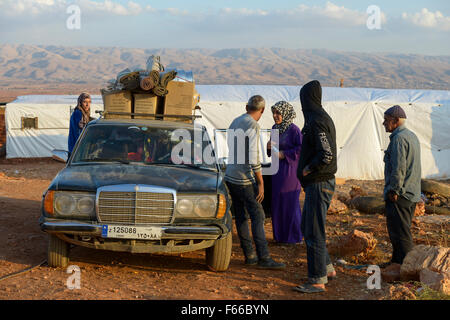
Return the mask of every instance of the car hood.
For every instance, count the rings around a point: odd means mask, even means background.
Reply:
[[[139,165],[110,164],[94,165],[89,165],[72,166],[64,168],[55,178],[48,189],[55,190],[60,190],[87,191],[94,192],[100,187],[109,185],[128,184],[138,184],[160,186],[174,189],[178,192],[217,192],[218,172],[191,168],[149,165],[145,166]]]

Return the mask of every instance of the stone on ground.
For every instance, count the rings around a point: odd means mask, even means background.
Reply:
[[[356,229],[344,236],[340,237],[334,244],[330,245],[329,250],[332,253],[342,257],[359,255],[357,256],[363,256],[373,251],[376,246],[377,241],[372,234],[363,232]]]
[[[442,274],[447,278],[449,278],[450,268],[450,248],[422,245],[417,245],[408,253],[404,260],[400,271],[402,280],[411,280],[420,281],[420,272],[425,269]]]

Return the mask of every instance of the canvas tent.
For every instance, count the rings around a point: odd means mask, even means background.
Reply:
[[[389,136],[382,125],[384,111],[396,103],[403,107],[407,115],[407,126],[416,133],[421,143],[422,177],[427,178],[450,178],[450,91],[416,90],[396,90],[361,88],[337,88],[323,87],[323,106],[333,119],[336,127],[338,155],[338,177],[361,179],[383,179],[384,175],[383,156],[389,142]],[[270,129],[273,124],[270,106],[281,100],[288,101],[294,106],[297,116],[294,123],[303,128],[303,116],[299,99],[300,86],[218,86],[196,86],[201,96],[200,104],[202,117],[199,121],[207,127],[213,136],[213,128],[227,128],[234,118],[245,112],[245,103],[254,94],[261,94],[266,100],[266,110],[259,122],[261,129]],[[226,141],[216,134],[219,146],[219,156],[226,155]]]
[[[389,135],[382,126],[384,110],[397,103],[404,108],[408,117],[407,126],[417,134],[421,144],[422,176],[426,178],[450,178],[450,91],[416,90],[398,90],[359,88],[337,88],[323,87],[323,106],[334,120],[337,133],[338,161],[337,177],[361,179],[383,179],[383,155],[389,141]],[[7,157],[49,157],[52,149],[66,149],[70,112],[70,107],[76,103],[76,96],[23,96],[6,106],[7,138]],[[266,99],[266,110],[259,122],[261,129],[268,129],[262,135],[262,150],[268,138],[268,131],[273,124],[270,106],[281,100],[287,101],[294,105],[297,116],[294,122],[302,129],[303,119],[299,97],[300,86],[222,85],[195,85],[201,97],[199,105],[201,109],[195,112],[203,117],[196,121],[206,126],[211,137],[217,137],[218,157],[225,157],[227,153],[225,134],[219,129],[226,129],[234,118],[245,112],[245,104],[252,95],[259,94]],[[28,114],[39,115],[39,129],[21,130],[21,118]],[[92,116],[98,116],[93,111],[103,108],[101,96],[92,96]],[[263,162],[271,161],[262,153]]]
[[[5,120],[7,133],[6,142],[6,158],[20,158],[51,157],[53,149],[67,150],[69,122],[71,113],[76,106],[78,96],[48,95],[31,95],[27,96],[20,96],[12,102],[6,105]],[[94,112],[97,110],[103,110],[103,104],[101,96],[92,96],[91,109],[91,116],[97,118],[100,116]]]

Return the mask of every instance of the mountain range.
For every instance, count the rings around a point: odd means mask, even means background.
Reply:
[[[429,56],[413,54],[345,52],[320,49],[247,48],[225,49],[148,49],[112,47],[72,47],[37,45],[3,44],[0,48],[0,82],[1,86],[34,84],[45,85],[58,84],[91,85],[97,88],[105,87],[107,80],[114,78],[124,68],[145,67],[147,58],[152,55],[160,55],[162,64],[168,69],[173,68],[193,71],[196,84],[222,84],[301,85],[313,79],[319,80],[323,86],[339,86],[342,79],[344,87],[398,88],[450,90],[450,56]]]

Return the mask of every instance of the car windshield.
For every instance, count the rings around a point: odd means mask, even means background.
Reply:
[[[214,151],[207,132],[201,128],[189,129],[155,128],[139,125],[114,125],[96,124],[88,127],[72,157],[71,164],[82,164],[94,162],[118,162],[126,164],[161,165],[168,165],[216,169]]]

